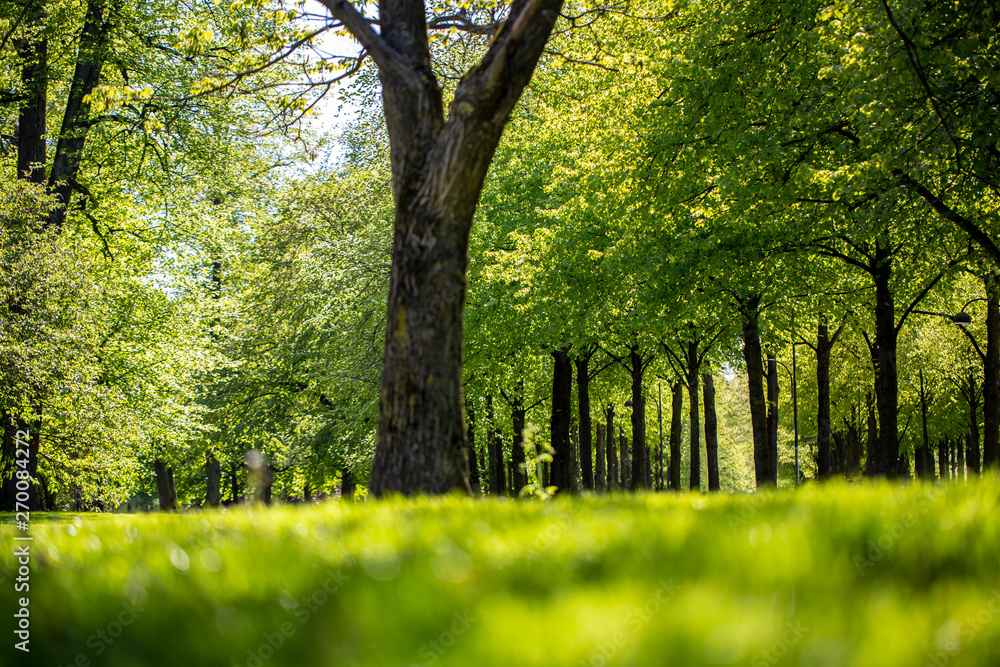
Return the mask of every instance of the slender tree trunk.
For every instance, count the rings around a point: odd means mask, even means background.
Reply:
[[[852,479],[858,474],[861,468],[861,450],[860,435],[859,412],[852,409],[852,422],[847,425],[847,453],[845,453],[845,477]]]
[[[349,503],[353,503],[356,489],[356,485],[352,471],[348,469],[342,469],[341,500]]]
[[[633,489],[630,478],[631,462],[629,443],[626,437],[624,428],[619,428],[619,450],[621,458],[620,464],[621,484],[621,489]]]
[[[768,466],[769,484],[777,486],[777,474],[778,462],[777,447],[779,418],[778,411],[779,390],[777,362],[772,353],[768,350],[767,355],[767,400]]]
[[[607,439],[606,444],[607,468],[607,483],[606,487],[608,491],[617,490],[620,488],[619,482],[618,459],[615,443],[614,431],[614,411],[613,407],[610,403],[605,410]]]
[[[498,468],[497,464],[500,458],[497,454],[496,450],[499,443],[499,437],[496,427],[495,415],[492,395],[487,395],[486,400],[487,424],[487,457],[489,493],[492,495],[498,495],[500,487],[499,478],[501,472]]]
[[[700,433],[701,429],[699,415],[699,371],[698,346],[696,342],[692,341],[688,343],[687,356],[687,383],[689,399],[690,445],[690,461],[689,486],[691,490],[700,489],[701,485],[700,470]]]
[[[580,436],[579,443],[579,458],[581,466],[583,488],[587,490],[594,490],[594,485],[592,441],[592,425],[590,411],[589,384],[590,379],[589,372],[589,356],[576,360],[579,419]]]
[[[633,460],[630,489],[636,490],[642,487],[647,489],[648,455],[646,441],[645,400],[642,386],[643,370],[643,360],[636,350],[630,352],[632,416],[631,414],[632,442],[632,452]]]
[[[230,462],[230,492],[231,494],[230,503],[235,504],[239,503],[240,497],[238,473],[239,468],[236,462]]]
[[[922,479],[929,477],[933,480],[933,466],[929,471],[927,468],[927,457],[930,446],[927,421],[928,413],[928,398],[924,382],[922,368],[918,373],[920,386],[919,391],[919,395],[921,406],[922,434],[922,446],[917,451],[915,465],[917,476]]]
[[[873,399],[870,393],[866,394],[867,414],[866,443],[866,456],[865,475],[870,477],[879,475],[880,473],[878,462],[882,455],[880,451],[882,440],[879,434],[878,426]]]
[[[760,342],[758,316],[759,297],[754,297],[748,300],[744,315],[745,320],[743,324],[744,347],[743,352],[747,370],[750,412],[754,446],[754,456],[756,485],[759,488],[770,483],[766,413],[761,346]]]
[[[987,311],[986,326],[987,338],[984,367],[983,401],[984,405],[984,433],[982,455],[982,470],[997,466],[1000,459],[1000,301],[997,296],[1000,292],[1000,276],[994,273],[989,275],[986,280],[987,302]]]
[[[395,216],[392,266],[390,274],[378,428],[370,491],[376,498],[388,492],[414,493],[443,493],[458,488],[471,494],[462,409],[463,317],[470,231],[481,188],[507,120],[532,74],[562,7],[562,0],[515,0],[482,59],[459,81],[446,119],[441,89],[432,70],[424,3],[417,0],[397,0],[379,3],[379,31],[349,2],[322,0],[332,16],[351,32],[378,67],[392,166]]]
[[[714,383],[711,373],[705,373],[702,377],[703,383],[705,423],[704,427],[705,433],[707,461],[708,483],[709,491],[720,491],[720,486],[718,460],[718,425],[716,412]]]
[[[568,354],[568,348],[563,348],[552,352],[554,363],[551,427],[551,445],[555,451],[552,463],[552,483],[562,492],[570,493],[572,489],[572,444],[570,438],[570,429],[572,409],[572,367]]]
[[[980,460],[979,428],[978,419],[978,405],[975,376],[970,374],[969,379],[969,394],[968,398],[970,423],[967,441],[967,451],[964,451],[959,443],[959,463],[960,477],[964,478],[964,472],[967,462],[970,472],[979,474]]]
[[[603,494],[606,490],[607,481],[606,462],[606,450],[605,446],[606,438],[606,426],[600,423],[596,425],[596,469],[594,478],[595,484],[595,491]]]
[[[833,474],[830,452],[831,425],[830,418],[830,362],[832,343],[830,339],[825,319],[821,316],[818,328],[816,352],[817,360],[817,395],[818,399],[817,414],[817,448],[818,452],[817,475],[820,480],[828,479]]]
[[[514,433],[512,444],[512,482],[511,493],[516,497],[527,484],[527,477],[524,468],[525,460],[524,445],[523,447],[526,410],[523,407],[523,399],[519,393],[514,399],[512,410],[512,424]]]
[[[939,480],[946,480],[948,476],[947,473],[947,457],[948,447],[947,438],[941,437],[939,440],[937,450],[937,474]]]
[[[684,388],[682,383],[678,382],[673,385],[672,391],[671,426],[669,450],[670,448],[669,479],[670,489],[674,491],[680,491],[681,479],[681,472],[680,468],[681,460],[682,418]]]
[[[207,485],[206,490],[206,504],[210,507],[218,507],[221,502],[221,481],[222,475],[221,464],[211,451],[207,455],[205,464]]]
[[[950,476],[953,480],[957,478],[957,460],[958,438],[949,439],[949,458]]]
[[[897,416],[898,408],[898,387],[896,354],[897,340],[894,299],[890,284],[892,259],[890,250],[880,242],[876,245],[876,251],[873,274],[876,290],[875,318],[876,322],[875,346],[877,356],[876,399],[879,421],[879,429],[881,445],[876,467],[877,473],[895,477],[899,457]]]
[[[579,493],[580,487],[580,471],[578,451],[579,441],[579,433],[578,426],[574,421],[571,431],[571,460],[570,483],[570,488],[573,494]]]
[[[465,403],[465,412],[467,425],[466,448],[466,456],[470,470],[470,488],[475,495],[481,495],[482,491],[480,476],[480,469],[477,459],[477,452],[475,444],[475,413],[473,405],[466,396]]]

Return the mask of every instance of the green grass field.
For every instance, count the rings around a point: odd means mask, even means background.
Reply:
[[[409,665],[806,665],[936,666],[1000,664],[1000,529],[997,508],[1000,485],[995,481],[956,486],[829,485],[749,496],[651,495],[564,499],[545,503],[450,498],[150,515],[85,516],[51,521],[33,515],[29,593],[15,593],[17,529],[7,515],[2,528],[3,610],[18,610],[18,597],[30,597],[30,655],[13,648],[18,636],[5,629],[0,665],[220,666]]]

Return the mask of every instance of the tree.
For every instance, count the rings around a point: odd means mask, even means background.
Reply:
[[[561,9],[562,0],[514,0],[508,18],[498,27],[483,58],[459,83],[446,119],[439,83],[432,70],[423,0],[379,3],[379,34],[355,7],[344,0],[324,0],[325,7],[351,32],[378,66],[390,144],[395,208],[393,258],[389,292],[378,431],[370,491],[377,496],[387,493],[445,492],[455,488],[469,489],[462,395],[462,314],[465,297],[468,239],[480,191],[503,128],[532,73]]]

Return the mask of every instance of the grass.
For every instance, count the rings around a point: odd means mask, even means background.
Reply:
[[[81,516],[51,523],[33,516],[30,585],[30,656],[14,649],[10,631],[0,650],[0,665],[216,666],[435,665],[806,665],[922,666],[1000,664],[1000,532],[997,481],[955,486],[836,485],[748,496],[648,495],[566,499],[545,503],[451,498],[197,512],[174,515]],[[0,595],[8,625],[17,603],[12,576],[15,529],[7,516],[3,523]]]

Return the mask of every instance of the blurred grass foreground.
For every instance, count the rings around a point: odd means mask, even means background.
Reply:
[[[856,665],[889,666],[1000,665],[1000,528],[996,480],[953,486],[830,485],[746,496],[656,495],[568,498],[547,502],[447,498],[206,511],[172,515],[89,515],[51,522],[32,515],[29,592],[15,592],[17,530],[8,516],[0,530],[3,609],[18,610],[22,596],[30,601],[30,654],[14,648],[17,636],[5,631],[0,664],[48,666],[261,666],[562,665]]]

